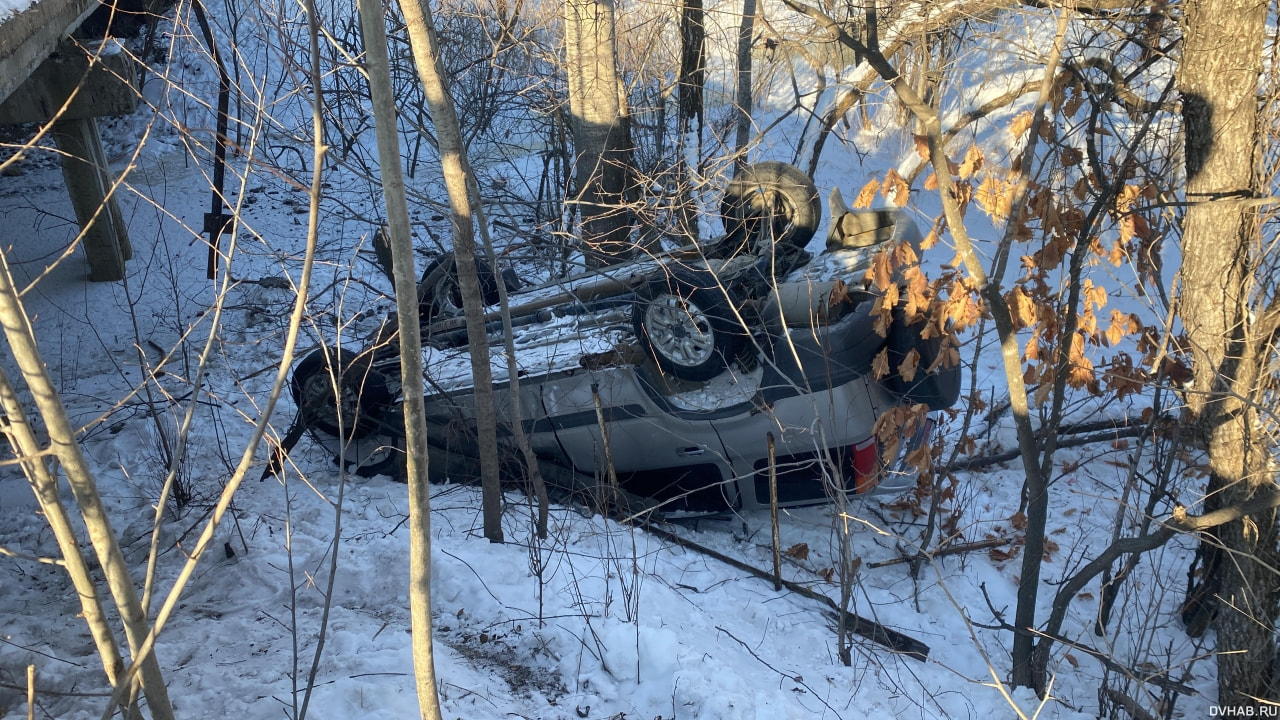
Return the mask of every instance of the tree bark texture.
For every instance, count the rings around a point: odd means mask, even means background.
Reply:
[[[1255,403],[1263,362],[1249,317],[1260,244],[1257,211],[1231,201],[1254,197],[1257,190],[1258,96],[1268,4],[1259,0],[1195,0],[1185,3],[1186,28],[1177,80],[1183,103],[1188,205],[1183,222],[1181,320],[1192,349],[1193,379],[1185,400],[1208,451],[1210,478],[1205,506],[1208,511],[1249,500],[1275,481],[1268,474],[1267,442],[1260,429]],[[1276,699],[1274,628],[1276,613],[1276,521],[1274,509],[1222,525],[1204,536],[1201,552],[1206,564],[1195,600],[1214,621],[1218,642],[1219,704],[1223,706],[1252,705],[1262,698]]]
[[[122,619],[131,654],[140,663],[143,689],[153,716],[161,720],[172,720],[173,712],[159,663],[154,654],[143,651],[144,640],[148,634],[148,623],[126,562],[88,464],[55,386],[42,359],[31,323],[22,304],[5,255],[0,252],[0,321],[12,354],[25,380],[48,432],[51,449],[63,468],[83,518],[86,530]]]
[[[475,214],[468,191],[465,149],[455,107],[449,94],[439,53],[439,45],[429,24],[432,20],[426,2],[401,2],[415,60],[434,125],[451,212],[453,246],[472,366],[483,493],[484,536],[493,542],[503,542],[496,416],[494,406],[492,373],[481,289],[476,269]]]
[[[359,0],[358,5],[366,51],[366,59],[388,219],[399,333],[406,442],[406,465],[410,510],[410,604],[413,658],[420,713],[423,720],[437,720],[441,717],[434,666],[430,601],[430,526],[427,439],[420,329],[418,317],[417,293],[409,215],[403,179],[394,92],[392,86],[382,3],[378,0]],[[458,267],[468,266],[475,283],[474,259],[458,257]],[[479,298],[478,288],[470,288],[475,298]],[[487,366],[487,351],[483,356]]]
[[[613,0],[566,0],[564,8],[565,18],[566,65],[570,113],[570,123],[574,146],[574,167],[577,202],[581,219],[581,243],[588,265],[598,267],[632,255],[634,248],[630,241],[631,213],[626,203],[627,179],[629,175],[630,144],[620,97],[622,88],[615,61],[615,21]]]
[[[737,44],[736,70],[734,167],[735,175],[747,166],[748,149],[752,128],[753,98],[752,87],[752,53],[756,7],[756,0],[743,0],[742,13]]]
[[[3,433],[8,436],[16,457],[24,458],[23,467],[41,509],[58,545],[69,577],[81,603],[83,617],[89,629],[109,683],[115,688],[124,670],[124,664],[88,565],[80,550],[74,527],[59,495],[56,478],[42,452],[36,433],[27,421],[26,413],[6,373],[0,368],[0,409],[7,418]],[[135,704],[124,709],[130,718],[141,717]]]
[[[695,119],[700,130],[703,121],[703,102],[705,78],[705,33],[703,0],[684,0],[681,15],[681,60],[678,99],[681,131],[686,133]]]

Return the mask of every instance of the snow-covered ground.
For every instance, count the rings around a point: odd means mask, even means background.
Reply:
[[[29,6],[33,4],[33,0],[0,0],[0,24],[9,17],[18,13],[25,11]]]
[[[959,473],[943,517],[960,542],[1007,537],[1011,545],[938,559],[913,579],[906,564],[875,565],[914,551],[925,522],[914,503],[887,497],[857,501],[842,518],[833,507],[792,509],[780,518],[785,578],[838,599],[839,537],[847,527],[854,557],[852,610],[926,644],[929,658],[916,660],[855,637],[849,665],[839,659],[834,614],[826,606],[689,547],[574,506],[554,506],[548,540],[532,537],[529,500],[515,491],[506,496],[505,545],[481,537],[479,489],[461,483],[432,486],[432,596],[443,717],[621,720],[1008,717],[1096,717],[1103,683],[1116,684],[1117,666],[1143,672],[1174,667],[1173,678],[1199,692],[1178,698],[1173,717],[1206,718],[1215,694],[1211,644],[1187,639],[1176,614],[1192,545],[1183,540],[1144,558],[1125,587],[1104,636],[1093,635],[1101,592],[1095,580],[1073,600],[1062,636],[1115,660],[1112,668],[1062,642],[1053,655],[1050,700],[1008,690],[1011,634],[997,626],[1012,619],[1021,560],[1018,510],[1022,473],[1015,463]],[[297,275],[305,231],[305,193],[271,172],[254,172],[239,189],[245,223],[208,376],[195,378],[195,356],[209,331],[217,287],[205,277],[206,247],[196,239],[209,203],[207,157],[190,158],[174,130],[144,111],[103,125],[118,172],[128,170],[124,206],[135,254],[125,284],[89,284],[78,252],[54,264],[76,233],[58,169],[37,151],[0,180],[4,251],[20,288],[38,280],[24,296],[46,361],[77,428],[136,578],[143,577],[156,498],[164,473],[161,436],[193,400],[199,404],[182,477],[191,497],[180,512],[165,512],[156,594],[163,597],[244,446],[272,378],[293,293],[261,279]],[[156,648],[178,717],[292,718],[305,702],[312,718],[410,718],[418,712],[409,646],[407,488],[387,478],[344,478],[323,451],[304,437],[283,477],[245,483]],[[31,559],[56,557],[58,551],[17,466],[0,464],[0,547],[24,557],[0,557],[0,717],[25,717],[26,667],[36,666],[37,718],[99,718],[108,688],[63,569]],[[336,326],[356,337],[393,305],[367,251],[370,225],[357,219],[369,189],[350,174],[334,172],[321,225],[321,265],[300,352],[334,336]],[[1119,441],[1060,451],[1038,616],[1044,618],[1058,583],[1109,542],[1137,444]],[[771,568],[769,516],[746,513],[664,528],[676,536],[762,570]],[[847,197],[899,160],[894,147],[863,158],[836,147],[817,179],[821,194],[838,184]],[[1017,447],[1007,414],[988,423],[976,414],[977,455]],[[1005,394],[996,352],[979,358],[975,386],[988,402]],[[176,58],[169,67],[189,73],[191,98],[206,99],[211,75],[196,62]],[[1081,403],[1077,417],[1119,417],[1142,408],[1133,398],[1103,409]],[[1136,683],[1128,686],[1143,708],[1157,713],[1160,689]],[[128,393],[176,346],[149,395]],[[272,424],[282,436],[294,411],[286,393]],[[947,455],[958,435],[958,418],[943,427]]]

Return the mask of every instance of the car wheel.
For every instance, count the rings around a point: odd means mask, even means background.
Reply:
[[[386,377],[371,366],[371,356],[326,347],[315,350],[300,361],[293,371],[290,385],[291,393],[307,428],[315,440],[335,457],[344,457],[348,469],[363,477],[395,473],[404,460],[403,440],[396,424],[395,396]],[[341,400],[335,401],[335,383]],[[339,371],[336,384],[333,372],[334,367]]]
[[[746,334],[725,293],[710,272],[676,273],[652,281],[640,295],[633,309],[633,326],[641,344],[663,370],[680,379],[694,381],[707,380],[723,372],[734,358],[741,346]]]
[[[315,350],[300,361],[293,371],[290,385],[293,398],[308,427],[321,430],[335,437],[345,433],[349,439],[367,436],[384,430],[395,399],[386,377],[371,367],[371,356],[326,347]],[[338,371],[336,384],[332,368]],[[335,402],[335,383],[339,394]]]
[[[749,249],[763,233],[772,242],[804,247],[813,237],[821,220],[821,205],[814,181],[796,167],[776,161],[765,161],[748,166],[730,181],[722,199],[721,210],[726,234],[719,247],[729,255]]]
[[[429,323],[439,319],[459,317],[463,314],[462,296],[458,282],[455,254],[451,251],[434,258],[426,267],[418,284],[419,311],[422,322]],[[498,278],[486,262],[477,257],[476,266],[484,305],[493,305],[499,303]]]

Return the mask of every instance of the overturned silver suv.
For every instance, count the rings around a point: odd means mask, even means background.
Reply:
[[[917,474],[905,459],[931,439],[933,413],[953,405],[959,394],[959,367],[941,367],[938,338],[921,338],[922,322],[911,326],[899,307],[887,323],[873,310],[883,296],[866,288],[863,278],[876,253],[896,242],[919,246],[920,233],[908,215],[896,209],[849,211],[833,190],[827,248],[815,257],[803,249],[817,231],[822,212],[815,185],[803,172],[782,163],[758,163],[737,176],[726,190],[721,209],[727,233],[714,243],[697,245],[530,287],[480,263],[487,315],[500,437],[509,444],[518,419],[541,463],[576,478],[615,478],[623,489],[674,510],[700,511],[768,506],[772,486],[781,506],[821,503],[840,494],[899,493],[914,486]],[[394,343],[372,343],[364,352],[316,350],[296,365],[291,384],[301,423],[315,440],[360,475],[394,474],[404,461],[397,353]],[[452,256],[431,262],[419,283],[425,366],[433,475],[450,474],[476,455],[471,365]],[[508,291],[522,418],[513,417],[496,287],[501,281]],[[882,418],[897,408],[915,407],[911,421],[894,426],[901,436],[885,443]],[[911,354],[918,373],[871,372],[878,356],[895,370]]]

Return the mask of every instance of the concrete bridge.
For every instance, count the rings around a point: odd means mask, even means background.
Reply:
[[[81,241],[90,267],[91,281],[115,281],[124,278],[125,262],[133,255],[123,218],[111,190],[112,179],[95,118],[132,113],[137,104],[136,71],[132,58],[122,53],[101,53],[94,44],[76,39],[81,24],[102,5],[98,0],[39,0],[17,13],[0,19],[0,125],[35,123],[46,125],[61,153],[63,174],[82,233]]]

